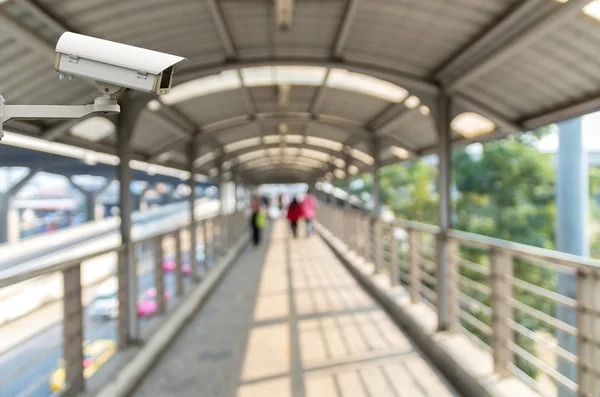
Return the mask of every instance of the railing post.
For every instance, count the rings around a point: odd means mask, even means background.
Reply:
[[[363,219],[363,240],[364,244],[363,249],[363,256],[367,264],[371,261],[371,225],[370,216],[366,215]]]
[[[63,303],[63,354],[65,369],[65,384],[68,390],[62,395],[72,396],[76,395],[83,391],[85,386],[83,372],[83,316],[82,301],[81,278],[81,264],[62,271],[63,277],[64,292]]]
[[[459,265],[458,263],[459,259],[459,242],[453,238],[449,238],[448,243],[448,307],[449,311],[448,322],[448,331],[456,331],[459,319],[459,287],[458,283]]]
[[[512,308],[510,301],[512,298],[512,285],[510,279],[513,273],[513,266],[511,254],[500,248],[492,248],[491,276],[491,298],[492,320],[492,340],[494,369],[496,373],[503,377],[511,375],[510,366],[513,360],[513,355],[509,345],[512,338],[512,332],[509,324],[512,319]]]
[[[420,285],[421,281],[420,270],[420,232],[413,229],[408,229],[409,241],[408,264],[409,292],[412,304],[420,302]]]
[[[208,265],[209,251],[208,246],[209,242],[208,235],[208,226],[209,222],[206,218],[202,222],[202,228],[203,234],[202,232],[203,243],[204,255],[203,268],[203,272],[206,273],[208,269]]]
[[[121,347],[138,342],[139,336],[139,319],[137,315],[137,305],[138,285],[137,281],[138,273],[138,261],[135,257],[134,253],[135,244],[132,243],[133,246],[129,250],[125,244],[123,248],[118,254],[118,299],[119,303],[118,332],[118,342]]]
[[[213,261],[220,255],[221,245],[221,232],[220,228],[221,218],[221,214],[217,214],[212,220],[212,247]]]
[[[383,259],[383,225],[381,220],[375,219],[373,224],[374,230],[374,246],[375,250],[374,255],[374,262],[375,270],[374,270],[376,274],[380,273],[382,269]]]
[[[190,272],[189,276],[192,281],[198,281],[199,277],[198,276],[198,268],[196,260],[197,233],[197,223],[194,217],[194,221],[190,223],[189,230],[190,235],[189,236],[190,245],[189,249],[190,265]]]
[[[183,274],[182,269],[183,264],[182,253],[182,239],[181,237],[182,229],[177,230],[174,235],[175,239],[176,259],[176,271],[175,275],[176,279],[176,295],[180,297],[184,294]],[[194,258],[190,258],[190,266],[193,267],[195,262]]]
[[[578,367],[577,369],[579,390],[577,395],[584,396],[595,396],[597,391],[597,385],[600,384],[600,378],[596,361],[595,353],[600,342],[596,325],[594,324],[598,322],[598,314],[600,307],[600,294],[598,293],[600,285],[599,280],[600,274],[590,269],[580,269],[577,273],[577,331],[578,329],[577,342]]]
[[[155,267],[154,272],[154,283],[156,294],[157,314],[163,314],[165,311],[164,282],[164,270],[162,264],[163,260],[162,237],[159,237],[153,240],[154,250]]]
[[[397,243],[395,236],[395,224],[392,222],[390,225],[388,233],[389,233],[389,244],[390,266],[390,281],[392,286],[396,286],[398,284],[399,278],[398,258]]]

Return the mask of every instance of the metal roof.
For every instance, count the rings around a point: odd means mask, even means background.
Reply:
[[[301,0],[295,1],[291,29],[279,30],[274,0],[46,0],[5,0],[0,6],[0,92],[10,104],[83,104],[97,96],[95,89],[84,81],[60,82],[53,69],[54,45],[62,32],[70,31],[183,56],[190,59],[176,75],[173,93],[156,99],[141,95],[134,97],[150,103],[139,115],[132,141],[135,159],[188,169],[190,145],[198,145],[197,172],[214,176],[223,163],[226,172],[236,170],[250,182],[313,181],[329,172],[366,171],[378,163],[382,165],[433,152],[438,141],[433,117],[437,95],[443,91],[452,97],[454,140],[457,145],[501,137],[600,109],[599,45],[600,33],[596,0]],[[8,122],[5,129],[114,154],[115,133],[100,137],[72,135],[73,122]]]

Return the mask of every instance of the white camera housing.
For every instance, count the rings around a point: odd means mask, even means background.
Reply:
[[[56,44],[56,53],[55,70],[60,73],[61,78],[67,78],[72,79],[77,76],[91,79],[95,81],[102,92],[112,94],[121,88],[126,88],[158,95],[167,94],[170,90],[176,65],[184,62],[186,58],[87,36],[70,32],[64,32]]]

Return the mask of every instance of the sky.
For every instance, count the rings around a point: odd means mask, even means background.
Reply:
[[[589,151],[600,151],[600,112],[596,112],[585,116],[583,116],[582,124],[584,139],[584,147]],[[539,144],[537,145],[540,151],[547,152],[555,152],[558,147],[558,135],[556,131],[541,140]]]

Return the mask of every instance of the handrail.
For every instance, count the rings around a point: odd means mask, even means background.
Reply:
[[[431,308],[443,323],[445,329],[460,332],[493,354],[494,371],[501,376],[516,375],[537,390],[539,385],[533,374],[523,369],[524,360],[542,372],[548,373],[549,366],[535,356],[537,347],[542,346],[555,352],[570,365],[577,365],[578,379],[569,379],[553,369],[549,375],[566,387],[583,395],[593,394],[589,386],[600,380],[600,373],[595,368],[594,356],[582,353],[600,346],[600,338],[593,333],[593,325],[600,317],[599,304],[595,298],[600,277],[600,260],[593,259],[452,229],[447,232],[445,238],[436,239],[436,250],[443,255],[437,255],[433,264],[428,258],[432,252],[423,253],[424,239],[441,233],[440,227],[402,219],[379,219],[371,213],[351,210],[324,203],[325,210],[317,211],[317,219],[321,227],[328,230],[344,250],[351,251],[374,271],[373,275],[384,273],[389,275],[391,287],[401,283],[408,293],[411,304],[423,304]],[[566,345],[557,337],[548,336],[548,341],[538,333],[550,329],[572,338]],[[573,280],[567,292],[550,280],[563,274]],[[395,227],[385,227],[387,235],[381,236],[382,224],[404,229],[407,234],[400,239],[390,238],[395,235]],[[530,272],[521,272],[519,259],[539,270]],[[408,249],[403,267],[398,250],[400,244]],[[424,271],[433,266],[440,271],[431,274]],[[525,343],[515,335],[513,330],[529,340]],[[576,339],[577,351],[569,351],[570,347]],[[470,250],[463,248],[475,248],[480,252],[473,256]],[[543,280],[538,276],[543,272],[548,272]],[[384,252],[389,254],[384,262]]]
[[[8,269],[0,271],[0,288],[6,287],[16,283],[26,281],[30,279],[70,268],[78,265],[83,261],[112,252],[120,252],[125,248],[120,242],[116,242],[107,248],[105,247],[101,249],[94,248],[89,251],[85,250],[83,255],[72,248],[61,258],[54,258],[55,254],[50,254],[45,257],[39,258],[33,263],[29,263],[12,267]],[[183,228],[189,227],[191,221],[187,220],[160,232],[156,232],[142,238],[133,238],[132,242],[138,244],[152,241],[158,238],[167,236],[172,234],[176,231]],[[209,214],[200,214],[197,220],[200,221],[214,216],[217,212]]]

